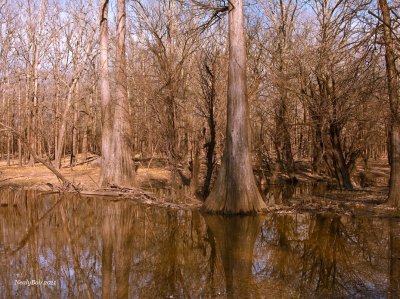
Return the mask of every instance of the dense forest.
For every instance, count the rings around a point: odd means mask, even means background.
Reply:
[[[258,211],[266,207],[256,185],[263,181],[296,181],[296,171],[308,166],[312,175],[331,178],[339,190],[352,190],[360,185],[354,174],[356,167],[368,168],[371,161],[379,159],[388,161],[390,168],[388,204],[400,207],[400,147],[399,70],[397,59],[400,47],[400,2],[396,0],[173,0],[78,0],[70,1],[48,0],[0,0],[0,158],[9,165],[33,167],[35,161],[43,163],[63,179],[59,170],[66,156],[71,167],[86,160],[93,155],[101,156],[99,185],[134,187],[137,160],[163,158],[170,172],[172,186],[180,186],[189,178],[192,192],[206,199],[207,210],[230,213]]]

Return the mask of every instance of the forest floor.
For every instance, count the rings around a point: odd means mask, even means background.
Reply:
[[[34,167],[25,165],[21,167],[17,165],[17,161],[12,161],[11,166],[7,166],[6,161],[0,161],[0,186],[9,185],[23,187],[26,189],[32,189],[44,191],[53,191],[54,188],[60,187],[62,183],[50,170],[40,163],[36,163]],[[64,177],[75,185],[79,186],[81,190],[93,190],[100,189],[100,186],[98,185],[100,173],[100,157],[93,156],[89,156],[87,163],[78,163],[73,167],[69,167],[69,159],[63,159],[62,166],[60,172]],[[161,168],[147,168],[139,167],[137,174],[137,182],[139,186],[150,186],[154,183],[156,188],[160,185],[165,185],[169,178],[169,171]],[[80,155],[77,160],[80,161]]]
[[[389,173],[389,168],[385,161],[370,161],[367,171],[362,165],[358,165],[353,173],[353,183],[355,187],[353,191],[342,191],[332,186],[334,182],[329,178],[312,174],[307,163],[298,163],[298,170],[294,175],[298,181],[297,184],[291,184],[284,181],[284,175],[280,185],[268,185],[263,194],[269,193],[266,197],[271,204],[266,211],[272,211],[280,213],[290,213],[298,211],[313,211],[353,215],[358,214],[382,217],[400,217],[400,213],[384,204],[387,194],[387,188]],[[199,209],[203,203],[190,194],[187,189],[174,196],[167,192],[157,192],[157,190],[170,190],[170,173],[162,159],[148,159],[142,162],[137,171],[137,189],[123,189],[101,188],[98,184],[100,173],[100,158],[90,155],[86,163],[78,163],[73,167],[69,167],[69,159],[64,159],[60,173],[68,180],[78,187],[83,195],[127,197],[145,203],[179,209]],[[5,161],[0,161],[0,187],[9,187],[29,189],[41,191],[58,191],[63,184],[50,170],[38,162],[34,167],[25,166],[19,167],[16,161],[12,161],[11,166],[7,166]],[[277,187],[280,191],[276,193]],[[81,161],[80,156],[77,161]],[[303,186],[307,186],[306,191]]]

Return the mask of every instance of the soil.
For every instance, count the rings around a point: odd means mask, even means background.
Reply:
[[[52,172],[40,163],[36,163],[34,167],[26,166],[21,167],[17,165],[17,161],[12,161],[11,166],[7,166],[5,161],[0,161],[0,186],[18,186],[27,189],[32,189],[46,191],[52,191],[58,187],[61,187],[62,183]],[[100,157],[91,155],[88,159],[88,163],[82,162],[73,167],[69,167],[69,159],[64,159],[60,172],[67,179],[74,184],[80,187],[81,190],[94,190],[101,189],[98,184],[100,172]],[[162,168],[146,167],[146,165],[137,169],[137,182],[139,187],[146,188],[159,188],[168,184],[169,178],[169,170]]]

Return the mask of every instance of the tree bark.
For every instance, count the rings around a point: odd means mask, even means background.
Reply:
[[[21,109],[22,103],[22,94],[21,96],[22,90],[22,78],[20,70],[18,72],[18,134],[21,135],[22,135],[22,107]],[[21,168],[22,166],[22,144],[20,139],[18,138],[18,164]]]
[[[390,157],[389,162],[390,166],[389,195],[387,203],[392,206],[400,208],[400,116],[398,104],[399,99],[398,88],[398,77],[396,68],[394,44],[393,42],[391,21],[390,14],[390,9],[386,0],[379,0],[379,6],[382,13],[383,21],[383,27],[385,50],[386,69],[387,77],[387,82],[390,106],[391,124],[389,139],[390,137],[390,149],[389,147]]]
[[[114,110],[114,124],[112,132],[111,148],[111,152],[102,154],[110,154],[105,158],[105,162],[109,159],[107,164],[102,165],[101,185],[105,186],[110,184],[114,184],[120,186],[133,186],[135,179],[135,172],[134,165],[130,149],[127,142],[128,125],[127,121],[128,105],[127,82],[126,66],[125,47],[126,23],[126,5],[125,0],[118,0],[117,5],[117,24],[116,75],[116,96]],[[102,102],[104,103],[104,98]]]
[[[210,212],[232,214],[260,212],[266,206],[259,192],[255,182],[250,155],[250,148],[249,111],[247,99],[246,64],[246,50],[244,28],[244,23],[243,0],[231,0],[229,10],[229,61],[228,84],[227,119],[227,124],[225,146],[221,168],[215,185],[205,203],[205,209]]]
[[[77,84],[76,88],[76,92],[75,101],[73,104],[73,114],[72,135],[72,142],[71,153],[70,166],[75,166],[77,162],[78,148],[78,127],[79,107],[79,102],[78,104],[79,98],[79,87]]]
[[[112,127],[112,106],[111,102],[109,78],[108,61],[108,8],[109,0],[102,0],[100,7],[100,78],[101,107],[102,113],[102,134],[101,138],[102,140],[101,144],[102,162],[100,181],[101,185],[105,186],[108,184],[107,177],[107,170],[111,153]]]
[[[73,79],[69,89],[65,105],[65,109],[62,115],[59,131],[58,136],[58,144],[56,148],[57,149],[55,153],[55,167],[58,169],[62,168],[61,167],[62,154],[64,147],[66,129],[67,129],[68,114],[72,103],[72,99],[76,85],[78,81],[77,77],[73,78]]]
[[[349,168],[345,160],[340,139],[340,131],[336,124],[330,124],[330,136],[332,148],[332,157],[334,169],[336,173],[340,187],[346,190],[352,190],[353,188],[351,180]]]
[[[33,33],[34,34],[33,41],[33,97],[32,101],[33,105],[31,116],[32,120],[31,121],[31,139],[30,141],[33,152],[34,155],[41,154],[37,152],[38,130],[38,84],[39,79],[38,75],[39,59],[39,53],[40,47],[41,37],[45,14],[45,12],[47,5],[47,0],[42,0],[40,4],[40,8],[38,26],[38,31]],[[30,166],[34,166],[34,159],[32,153],[30,156]]]

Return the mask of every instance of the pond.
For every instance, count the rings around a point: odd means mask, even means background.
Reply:
[[[400,224],[398,220],[303,213],[299,214],[271,214],[264,216],[228,217],[204,215],[197,212],[180,210],[176,211],[140,205],[130,201],[111,200],[107,198],[83,197],[71,194],[61,195],[7,189],[0,192],[0,298],[322,298],[400,298]]]

